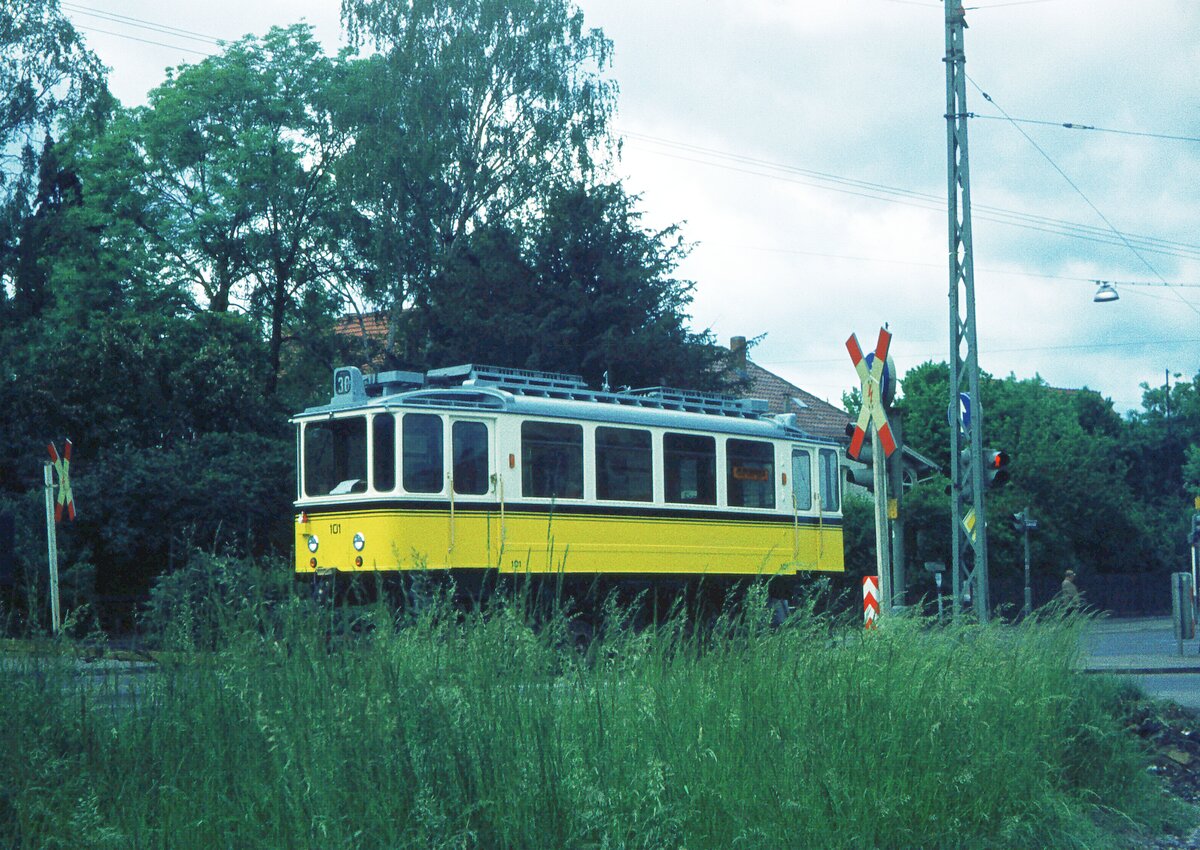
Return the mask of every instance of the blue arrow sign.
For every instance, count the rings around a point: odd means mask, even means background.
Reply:
[[[959,404],[956,418],[953,402],[948,406],[947,417],[949,426],[954,427],[956,419],[961,432],[965,433],[969,430],[971,422],[971,404],[969,395],[966,393],[959,393]]]

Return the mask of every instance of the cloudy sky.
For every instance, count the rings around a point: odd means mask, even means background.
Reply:
[[[869,348],[883,322],[894,333],[893,352],[899,371],[949,352],[944,25],[941,3],[929,0],[581,0],[588,24],[601,27],[615,43],[614,75],[621,87],[616,128],[625,139],[620,171],[653,227],[679,222],[694,248],[681,273],[696,283],[693,322],[726,342],[731,335],[766,336],[752,353],[754,360],[835,404],[857,381],[843,344],[852,332]],[[991,374],[1044,378],[1054,386],[1098,389],[1123,411],[1140,405],[1142,381],[1161,386],[1167,373],[1192,378],[1200,369],[1200,4],[1195,0],[979,0],[967,13],[968,106],[976,115],[969,128],[980,363]],[[139,104],[168,67],[219,50],[214,42],[306,19],[331,50],[341,45],[337,0],[165,3],[136,0],[64,0],[62,6],[112,72],[110,85],[125,104]],[[1121,300],[1096,305],[1094,280],[1114,281]],[[1099,129],[1066,129],[1065,122]]]

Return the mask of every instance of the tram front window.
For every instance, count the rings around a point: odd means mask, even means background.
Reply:
[[[364,416],[320,422],[306,423],[303,431],[304,461],[304,492],[306,496],[341,495],[366,492],[367,486],[367,430]]]

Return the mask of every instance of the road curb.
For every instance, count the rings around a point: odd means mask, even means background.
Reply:
[[[148,650],[131,650],[100,647],[81,647],[51,639],[39,640],[0,639],[0,655],[27,657],[71,656],[86,662],[103,660],[142,663],[155,663],[180,659],[180,653],[164,652]]]
[[[1080,672],[1088,674],[1137,675],[1152,675],[1191,674],[1200,673],[1200,663],[1192,665],[1182,666],[1156,667],[1084,668]]]

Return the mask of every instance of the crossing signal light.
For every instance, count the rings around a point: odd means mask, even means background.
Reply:
[[[1192,529],[1190,539],[1191,545],[1194,546],[1200,547],[1200,514],[1194,514],[1192,518]]]
[[[855,464],[846,464],[846,478],[848,482],[864,488],[869,492],[874,493],[874,482],[873,455],[870,444],[866,443],[862,448]],[[864,467],[856,464],[865,464]]]
[[[985,449],[983,454],[984,466],[984,489],[1002,486],[1008,482],[1010,475],[1008,468],[1010,459],[1008,454],[1001,450]]]

